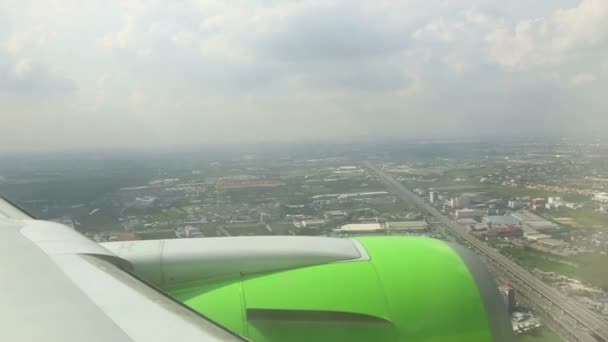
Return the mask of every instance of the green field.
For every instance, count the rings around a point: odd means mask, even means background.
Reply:
[[[455,181],[453,177],[439,177],[434,181],[426,181],[408,180],[403,183],[408,187],[413,188],[417,187],[424,188],[454,186],[466,186],[473,185],[478,186],[482,184],[477,181],[472,180],[460,181]]]
[[[500,249],[502,253],[510,255],[522,265],[529,268],[537,268],[546,272],[553,272],[580,280],[591,284],[608,291],[608,268],[605,266],[608,265],[608,256],[595,253],[583,254],[574,257],[564,258],[560,258],[542,253],[528,248],[510,247],[504,247]],[[577,264],[578,267],[558,262],[559,259],[568,262]]]
[[[522,334],[517,336],[516,341],[519,342],[561,342],[565,341],[562,338],[545,328],[541,328],[533,331],[529,333]]]
[[[590,283],[599,287],[605,290],[608,290],[608,266],[608,256],[595,253],[576,256],[570,259],[580,265],[576,270],[577,276],[576,278]]]
[[[585,227],[592,227],[597,226],[608,227],[608,215],[597,212],[590,210],[579,210],[565,209],[561,209],[550,213],[551,217],[557,218],[558,217],[566,217],[574,219],[577,223]]]
[[[349,193],[364,192],[387,191],[381,184],[373,182],[366,182],[359,180],[337,180],[337,181],[318,183],[301,184],[301,189],[310,196],[324,194]]]
[[[481,183],[480,191],[484,191],[506,197],[523,197],[527,196],[532,197],[538,197],[545,198],[553,196],[561,197],[565,200],[579,202],[589,200],[589,196],[580,195],[575,193],[561,193],[550,191],[535,189],[530,189],[522,187],[516,187],[493,184]]]
[[[575,193],[565,193],[520,187],[507,186],[498,184],[480,183],[479,181],[472,179],[468,179],[464,181],[454,181],[455,177],[451,177],[441,176],[442,177],[437,177],[435,181],[424,181],[410,180],[405,182],[406,185],[411,188],[418,187],[424,188],[454,186],[466,186],[473,185],[479,187],[475,191],[492,193],[506,198],[525,197],[525,196],[546,198],[552,196],[560,197],[568,201],[580,202],[589,200],[589,196],[580,195]]]
[[[399,213],[412,208],[412,206],[405,202],[401,201],[399,202],[394,203],[378,204],[370,204],[369,207],[376,210],[381,213],[385,213],[394,214]]]
[[[576,267],[555,261],[556,258],[528,248],[510,247],[504,247],[499,250],[504,254],[510,255],[517,260],[520,265],[530,268],[537,268],[546,272],[553,272],[564,275],[574,277],[578,275]]]

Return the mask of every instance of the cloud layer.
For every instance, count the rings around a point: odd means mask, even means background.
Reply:
[[[0,96],[3,123],[2,150],[136,146],[234,141],[308,139],[359,136],[384,136],[457,137],[500,134],[578,133],[608,128],[608,101],[604,95],[608,89],[608,2],[601,0],[542,0],[531,3],[476,0],[433,2],[418,0],[397,1],[238,1],[192,0],[180,1],[56,0],[45,2],[7,0],[0,5]]]

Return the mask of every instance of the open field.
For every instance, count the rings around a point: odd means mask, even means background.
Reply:
[[[608,291],[608,269],[604,266],[608,264],[608,256],[595,253],[582,254],[574,257],[560,258],[550,255],[526,248],[512,247],[504,247],[500,249],[503,254],[510,255],[522,265],[528,268],[537,268],[546,272],[553,272],[580,280],[604,289]],[[577,264],[578,268],[570,264],[558,262],[561,259],[565,262]]]

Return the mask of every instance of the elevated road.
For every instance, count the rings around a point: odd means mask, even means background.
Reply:
[[[542,312],[544,316],[552,320],[554,325],[558,327],[562,335],[567,335],[568,340],[591,342],[608,342],[608,323],[596,314],[574,300],[538,279],[529,272],[488,245],[468,233],[465,227],[455,222],[424,201],[386,173],[366,161],[364,165],[390,190],[401,199],[411,202],[446,226],[451,233],[485,256],[490,263],[490,266],[511,281],[511,285]]]

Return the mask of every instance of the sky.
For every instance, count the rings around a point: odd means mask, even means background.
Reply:
[[[608,6],[607,0],[439,0],[302,1],[143,0],[2,0],[0,4],[0,151],[101,148],[297,140],[309,141],[369,137],[451,138],[483,135],[602,134],[608,127]]]

